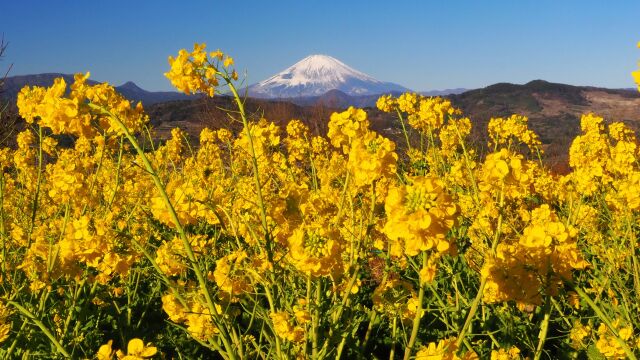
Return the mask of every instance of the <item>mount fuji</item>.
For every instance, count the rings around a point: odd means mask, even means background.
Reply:
[[[339,90],[351,96],[383,94],[394,92],[404,92],[409,90],[395,83],[380,81],[368,75],[354,69],[334,58],[326,55],[312,55],[305,58],[279,73],[265,80],[247,87],[249,96],[261,98],[291,98],[320,96],[331,90]]]

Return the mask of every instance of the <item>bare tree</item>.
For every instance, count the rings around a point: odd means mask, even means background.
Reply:
[[[5,40],[4,37],[4,33],[0,39],[0,60],[3,57],[8,46],[8,44]],[[0,93],[2,92],[2,88],[7,77],[12,67],[12,63],[8,68],[3,76],[0,80]]]
[[[8,99],[3,98],[4,88],[4,84],[9,73],[12,67],[12,64],[10,64],[0,79],[0,147],[3,147],[13,145],[18,126],[18,116],[15,108],[15,104],[11,104]],[[0,40],[0,62],[5,55],[8,44],[5,40],[3,34]]]

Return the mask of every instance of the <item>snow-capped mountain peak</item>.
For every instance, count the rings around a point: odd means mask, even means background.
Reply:
[[[276,75],[260,83],[262,84],[269,83],[286,83],[289,85],[302,85],[312,83],[340,83],[351,77],[367,81],[380,82],[373,78],[346,65],[340,61],[332,57],[325,55],[310,55],[297,63]]]
[[[334,89],[338,89],[350,95],[361,95],[380,94],[395,91],[405,91],[408,90],[399,85],[380,81],[366,74],[352,68],[340,61],[328,55],[310,55],[279,73],[267,79],[249,87],[249,95],[254,97],[275,98],[317,96]]]

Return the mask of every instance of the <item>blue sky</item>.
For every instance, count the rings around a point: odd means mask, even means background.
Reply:
[[[168,69],[167,58],[182,48],[191,48],[194,42],[206,42],[211,49],[220,48],[235,58],[238,69],[247,72],[249,83],[257,82],[289,66],[308,55],[319,53],[334,56],[349,65],[381,80],[395,82],[417,91],[458,87],[477,88],[500,82],[523,83],[535,79],[572,84],[611,87],[634,87],[630,72],[636,69],[640,51],[636,46],[640,38],[640,0],[601,1],[577,0],[429,1],[335,1],[329,0],[163,1],[0,0],[0,31],[9,43],[6,56],[0,64],[1,71],[13,63],[12,75],[52,72],[70,73],[91,71],[93,79],[118,85],[130,80],[149,90],[171,90],[170,83],[161,75]]]

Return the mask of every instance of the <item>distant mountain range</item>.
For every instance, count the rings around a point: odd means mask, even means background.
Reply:
[[[3,93],[1,95],[5,98],[15,101],[20,90],[25,86],[43,86],[47,87],[52,85],[55,78],[62,77],[69,84],[73,83],[75,77],[70,74],[52,73],[42,73],[44,74],[26,75],[7,77],[2,88]],[[116,90],[128,99],[134,102],[142,101],[144,105],[149,105],[161,102],[177,100],[185,100],[191,98],[183,93],[169,91],[165,92],[155,92],[145,90],[139,87],[134,82],[129,81],[119,86],[115,86]],[[98,84],[93,80],[87,80],[91,84]]]
[[[378,80],[345,64],[339,60],[327,55],[310,55],[284,70],[258,83],[251,85],[244,89],[249,97],[284,101],[293,103],[301,106],[320,105],[336,108],[342,108],[350,106],[365,107],[373,107],[380,95],[385,94],[399,95],[410,90],[398,84]],[[27,85],[50,87],[56,77],[63,77],[68,84],[73,83],[73,74],[45,73],[44,74],[26,75],[8,77],[4,83],[2,96],[14,102],[20,89]],[[160,92],[148,91],[141,88],[131,81],[116,87],[118,91],[131,101],[136,102],[141,101],[145,106],[168,101],[190,99],[186,94],[170,91]],[[420,93],[429,96],[440,96],[461,93],[468,90],[463,88],[427,91]],[[90,85],[97,81],[89,80]]]
[[[283,87],[279,92],[273,89],[268,92],[266,84],[274,85],[273,77],[255,85],[249,87],[249,96],[258,98],[271,99],[290,102],[301,106],[322,105],[338,108],[351,106],[364,107],[373,107],[381,94],[388,94],[397,95],[409,90],[399,85],[373,80],[370,84],[366,80],[367,76],[352,69],[332,58],[325,56],[321,56],[330,64],[339,64],[332,68],[326,67],[316,68],[317,72],[312,72],[313,66],[307,66],[307,74],[326,74],[329,80],[322,82],[318,81],[304,86],[300,84],[290,87]],[[62,77],[70,85],[74,80],[74,76],[70,74],[54,73],[44,73],[42,74],[11,76],[6,79],[0,95],[14,103],[20,90],[25,86],[51,86],[55,78]],[[185,100],[195,97],[172,91],[147,91],[130,81],[114,88],[128,99],[134,102],[142,101],[145,106],[168,101]],[[468,90],[461,88],[420,92],[428,96],[441,96],[461,93]],[[308,65],[304,60],[290,68],[293,73],[301,71],[302,67],[297,65],[301,63]],[[303,96],[283,96],[297,92]],[[87,80],[91,84],[98,84],[93,80]],[[318,65],[318,60],[314,58],[313,64]],[[340,79],[346,81],[341,84]],[[359,77],[358,81],[352,79]],[[268,94],[280,96],[268,96]]]

